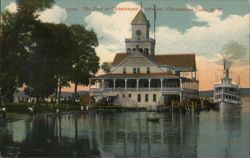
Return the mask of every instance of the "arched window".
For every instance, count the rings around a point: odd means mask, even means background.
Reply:
[[[127,53],[131,54],[129,53],[131,53],[131,49],[129,48],[127,48]]]
[[[141,53],[143,53],[143,49],[141,48],[140,48],[137,50]]]
[[[137,48],[133,48],[132,51],[132,53],[135,53],[136,49]]]

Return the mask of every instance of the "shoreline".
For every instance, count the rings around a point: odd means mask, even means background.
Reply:
[[[171,112],[178,113],[193,112],[197,113],[197,112],[214,110],[213,111],[219,110],[212,107],[205,109],[200,109],[198,105],[195,109],[191,109],[187,110],[182,107],[174,107],[172,110],[171,107],[167,106],[162,110],[160,109],[150,110],[145,107],[133,107],[111,106],[92,106],[94,105],[88,106],[84,105],[84,106],[79,105],[61,104],[57,105],[59,106],[52,105],[54,104],[40,105],[31,104],[21,103],[23,104],[17,103],[13,103],[9,104],[6,104],[6,117],[3,117],[2,112],[0,114],[0,124],[2,123],[6,123],[20,120],[29,118],[33,116],[41,116],[43,115],[52,116],[70,114],[78,114],[90,112],[167,112],[165,113]],[[244,101],[250,101],[250,94],[249,96],[245,96],[241,98],[243,102]],[[28,107],[34,107],[34,112],[29,112]],[[59,109],[58,113],[54,110]]]

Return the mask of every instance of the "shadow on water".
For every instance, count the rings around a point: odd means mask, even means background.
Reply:
[[[11,157],[16,155],[20,157],[81,157],[124,158],[131,157],[142,158],[167,157],[171,158],[176,157],[194,158],[201,157],[242,157],[247,156],[248,150],[239,143],[247,146],[244,137],[248,136],[249,129],[245,124],[249,123],[244,118],[247,113],[242,116],[240,108],[238,111],[226,112],[219,112],[211,111],[198,114],[188,113],[183,114],[177,113],[159,113],[160,120],[159,123],[147,122],[147,112],[126,112],[120,113],[108,112],[92,112],[80,114],[72,114],[62,115],[58,117],[50,117],[42,116],[4,124],[1,125],[0,136],[0,148],[1,156],[7,157]]]

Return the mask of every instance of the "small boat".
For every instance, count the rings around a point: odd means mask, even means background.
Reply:
[[[230,108],[240,107],[241,103],[240,92],[240,88],[239,84],[235,83],[232,82],[232,78],[229,75],[229,68],[226,67],[225,58],[224,61],[224,77],[222,78],[220,83],[214,85],[214,103],[217,103],[221,109]]]
[[[147,121],[155,122],[159,122],[160,118],[160,117],[152,114],[148,116],[147,117]]]

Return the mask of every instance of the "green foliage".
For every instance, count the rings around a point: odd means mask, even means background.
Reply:
[[[77,86],[78,84],[82,84],[84,85],[88,84],[89,80],[88,80],[91,74],[95,74],[99,68],[99,57],[96,55],[94,47],[98,46],[98,41],[96,35],[92,30],[90,31],[86,30],[83,26],[79,25],[73,25],[69,27],[71,32],[71,37],[73,41],[73,46],[71,51],[72,57],[71,81],[76,84],[75,85],[75,95],[77,91]]]
[[[109,74],[111,71],[111,63],[107,62],[105,62],[101,65],[101,69],[107,74]]]
[[[22,14],[27,14],[32,15],[36,12],[38,11],[42,11],[47,8],[50,8],[51,6],[54,2],[54,0],[16,0],[18,8],[17,6],[17,8],[18,12]]]
[[[40,100],[42,100],[57,91],[57,87],[69,86],[69,82],[73,82],[76,86],[75,90],[77,91],[77,85],[82,84],[88,84],[88,79],[91,75],[96,73],[99,68],[99,58],[96,54],[95,47],[98,46],[98,41],[95,32],[92,30],[86,30],[82,25],[75,25],[69,26],[62,24],[43,23],[37,19],[38,15],[37,13],[52,6],[55,0],[17,0],[17,13],[11,13],[7,12],[1,13],[1,30],[0,34],[1,38],[0,70],[1,74],[0,79],[1,97],[11,99],[13,94],[18,86],[26,85],[25,93]]]
[[[11,101],[13,97],[13,93],[15,92],[17,85],[16,79],[20,64],[17,62],[20,58],[19,54],[16,52],[16,48],[15,46],[17,42],[15,32],[13,32],[13,30],[15,22],[15,16],[8,12],[6,12],[1,14],[1,19],[3,20],[0,20],[1,26],[0,42],[1,46],[0,61],[0,79],[1,95],[1,99],[9,101]]]

